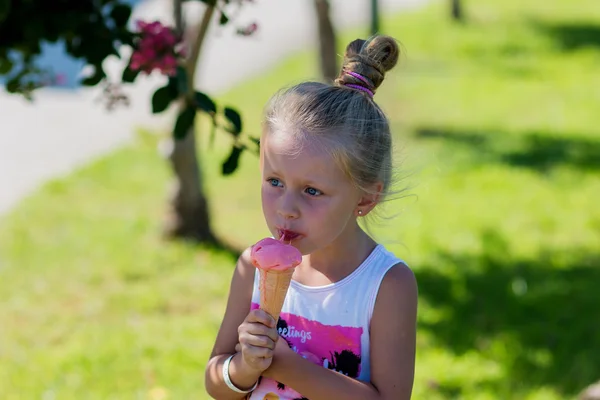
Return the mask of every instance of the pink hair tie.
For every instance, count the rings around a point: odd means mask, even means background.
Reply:
[[[351,71],[344,70],[344,72],[360,80],[366,84],[367,84],[368,87],[374,87],[374,85],[365,77],[355,72]]]
[[[345,87],[346,86],[366,92],[370,95],[371,98],[375,97],[374,96],[374,92],[368,88],[369,87],[373,87],[375,86],[365,77],[355,72],[351,71],[344,70],[344,74],[345,73],[354,77],[360,80],[365,83],[367,87],[361,85],[353,84],[345,84]]]
[[[360,90],[368,93],[372,99],[374,97],[374,93],[372,91],[365,87],[360,85],[352,84],[345,84],[345,86]]]

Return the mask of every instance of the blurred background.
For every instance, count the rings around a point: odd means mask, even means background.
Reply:
[[[0,0],[0,229],[0,399],[206,399],[202,374],[221,320],[235,259],[241,250],[267,235],[260,206],[257,146],[263,105],[277,89],[306,80],[330,81],[338,72],[346,44],[377,32],[394,36],[402,44],[402,58],[374,97],[390,118],[405,196],[384,206],[385,218],[368,223],[373,235],[415,270],[420,292],[415,399],[599,399],[600,370],[600,169],[600,4],[597,0],[561,1],[477,0],[166,0],[30,1]]]

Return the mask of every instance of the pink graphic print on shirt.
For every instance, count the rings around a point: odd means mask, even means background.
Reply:
[[[325,325],[317,321],[313,321],[293,314],[281,313],[278,323],[279,334],[295,352],[301,355],[306,359],[316,364],[354,378],[359,378],[361,366],[361,338],[363,331],[362,327],[350,327]],[[247,399],[254,400],[308,400],[298,392],[276,381],[266,378],[261,378],[258,387]],[[252,309],[259,308],[258,304],[252,302]]]

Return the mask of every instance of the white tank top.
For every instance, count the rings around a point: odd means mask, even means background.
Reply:
[[[314,363],[362,381],[370,382],[370,323],[379,287],[385,275],[390,268],[402,261],[379,244],[358,268],[341,281],[318,287],[309,287],[292,280],[278,323],[278,330],[281,337],[285,339],[294,351]],[[305,399],[302,395],[291,388],[267,378],[261,378],[258,387],[246,398],[253,400],[288,400]],[[259,274],[256,270],[251,309],[258,308],[260,300],[259,289]]]

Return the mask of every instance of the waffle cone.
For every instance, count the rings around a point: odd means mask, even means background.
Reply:
[[[271,270],[267,271],[260,269],[260,282],[259,286],[260,294],[260,308],[269,313],[277,322],[292,278],[294,267],[284,271],[275,271]]]

